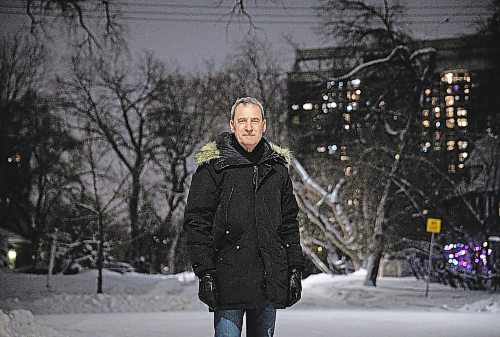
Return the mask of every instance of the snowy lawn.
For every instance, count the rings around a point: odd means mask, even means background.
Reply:
[[[197,282],[192,272],[169,276],[132,273],[120,274],[108,271],[104,272],[104,294],[96,294],[97,271],[89,270],[77,275],[53,275],[51,289],[46,288],[46,276],[14,273],[7,270],[1,270],[0,278],[0,337],[22,336],[43,337],[53,336],[92,337],[159,336],[186,337],[207,336],[211,334],[211,315],[197,298]],[[277,336],[322,336],[365,337],[390,336],[434,336],[443,337],[470,334],[495,337],[500,336],[500,294],[452,288],[431,283],[429,297],[425,298],[425,281],[412,278],[379,278],[377,288],[362,286],[364,271],[345,276],[313,275],[303,281],[303,299],[292,308],[278,311]]]

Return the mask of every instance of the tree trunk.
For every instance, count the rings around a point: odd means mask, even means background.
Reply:
[[[176,258],[176,250],[180,235],[180,231],[178,230],[177,230],[174,237],[172,238],[172,242],[169,249],[167,264],[168,263],[169,272],[170,274],[174,274],[176,270],[175,268]]]
[[[103,293],[103,275],[102,275],[104,259],[104,229],[102,217],[102,213],[100,212],[99,216],[98,225],[98,233],[99,237],[98,246],[98,255],[97,262],[98,272],[97,289],[97,293]]]
[[[54,234],[53,235],[53,239],[52,241],[50,254],[48,271],[46,283],[46,288],[51,288],[53,268],[54,268],[55,255],[57,244],[57,229],[56,229]]]
[[[367,274],[364,281],[364,285],[369,286],[376,286],[376,282],[380,265],[380,262],[382,258],[383,252],[383,244],[382,237],[378,236],[375,240],[374,247],[371,252],[367,259],[367,264],[366,268],[367,270]]]
[[[132,260],[139,257],[141,253],[140,247],[141,247],[139,238],[138,217],[139,194],[140,192],[140,180],[139,175],[141,174],[133,171],[132,178],[132,193],[129,202],[129,209],[131,232],[132,249],[131,258]]]

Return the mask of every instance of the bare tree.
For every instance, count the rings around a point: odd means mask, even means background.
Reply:
[[[87,46],[90,51],[99,50],[103,48],[103,42],[110,42],[115,45],[123,44],[123,27],[119,22],[119,17],[117,9],[113,1],[105,0],[95,1],[83,0],[25,0],[23,5],[18,6],[13,9],[23,9],[30,19],[31,23],[30,33],[37,35],[41,33],[50,38],[55,35],[54,29],[57,29],[59,34],[61,26],[66,28],[69,36],[77,39],[79,46]]]
[[[48,63],[50,56],[48,51],[40,41],[34,41],[28,37],[24,37],[20,34],[12,36],[5,36],[0,39],[0,104],[4,106],[11,102],[20,99],[30,91],[37,91],[42,87],[48,68]]]
[[[350,259],[357,269],[364,263],[368,271],[365,284],[375,286],[380,262],[383,253],[390,250],[393,235],[397,235],[401,218],[416,213],[419,217],[423,216],[427,191],[422,191],[418,184],[408,178],[416,153],[414,132],[417,126],[417,113],[422,89],[432,71],[434,49],[411,50],[408,37],[397,29],[397,19],[403,8],[396,2],[384,1],[383,6],[373,5],[363,1],[341,0],[337,1],[324,1],[318,12],[322,21],[320,28],[326,37],[332,38],[344,48],[351,48],[355,63],[353,67],[339,76],[332,76],[328,80],[333,83],[360,78],[365,85],[362,90],[369,103],[357,112],[359,116],[353,124],[355,128],[350,134],[345,133],[344,140],[349,146],[349,153],[345,155],[345,172],[334,181],[327,177],[320,178],[323,184],[331,185],[329,193],[318,184],[308,178],[298,164],[294,165],[298,172],[299,180],[297,191],[302,209],[318,230],[316,238],[323,244],[334,246]]]
[[[128,206],[130,225],[130,239],[132,243],[132,257],[139,257],[142,251],[140,240],[146,234],[142,231],[138,222],[144,169],[151,160],[151,152],[156,140],[148,129],[148,117],[156,106],[156,97],[163,74],[163,66],[150,55],[145,55],[138,66],[132,65],[124,59],[122,55],[114,55],[110,58],[88,59],[74,57],[71,61],[71,77],[67,79],[59,79],[64,108],[73,113],[85,123],[90,123],[90,127],[93,134],[108,145],[109,149],[118,160],[127,174],[125,178],[131,183],[126,197]]]
[[[182,213],[185,203],[189,186],[189,179],[193,171],[194,167],[190,161],[195,150],[215,135],[220,128],[221,121],[226,119],[231,103],[226,94],[227,77],[225,73],[212,71],[209,66],[208,73],[192,75],[183,75],[177,71],[166,76],[162,81],[158,97],[158,107],[152,116],[151,127],[158,139],[158,145],[154,151],[154,157],[155,169],[160,173],[161,181],[152,185],[157,193],[164,197],[158,200],[164,200],[166,212],[165,216],[157,215],[161,226],[156,232],[156,241],[164,243],[168,250],[164,260],[168,266],[164,269],[173,274],[176,270],[177,256],[179,249],[179,241],[182,235]]]

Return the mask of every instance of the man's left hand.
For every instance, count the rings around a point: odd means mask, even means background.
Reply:
[[[290,270],[289,285],[288,306],[291,306],[298,302],[301,298],[302,286],[301,284],[302,274],[301,270],[295,267],[294,267]]]

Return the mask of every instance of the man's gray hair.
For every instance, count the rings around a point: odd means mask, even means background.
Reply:
[[[241,98],[238,98],[233,105],[231,109],[231,120],[234,120],[234,117],[235,111],[238,105],[243,104],[252,104],[258,106],[261,111],[262,115],[262,118],[265,119],[264,110],[262,103],[260,101],[253,97],[245,97]]]

